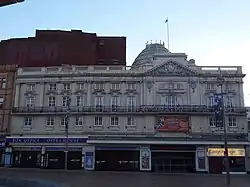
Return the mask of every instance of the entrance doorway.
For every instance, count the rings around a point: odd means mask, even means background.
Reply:
[[[64,169],[65,157],[65,152],[63,151],[50,151],[46,153],[45,158],[45,168],[52,169]]]
[[[193,151],[189,152],[152,152],[152,171],[155,172],[174,173],[190,173],[195,172],[195,152],[191,152]]]
[[[140,152],[136,150],[96,150],[95,155],[95,161],[96,159],[95,166],[96,170],[103,171],[139,171],[140,167],[139,169]]]
[[[40,168],[41,162],[41,152],[33,151],[14,151],[13,154],[13,167],[30,168]]]
[[[68,169],[81,169],[82,167],[82,152],[80,151],[71,151],[69,152],[68,153]]]

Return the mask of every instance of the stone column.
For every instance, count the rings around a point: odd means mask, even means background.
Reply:
[[[91,101],[92,103],[92,97],[91,99],[92,93],[92,83],[90,82],[88,82],[87,87],[87,104],[86,102],[87,106],[91,106],[92,105]]]
[[[19,107],[19,103],[20,93],[20,83],[17,83],[16,85],[15,92],[14,105],[14,107]]]
[[[40,83],[40,88],[39,99],[40,97],[39,106],[42,107],[43,107],[44,101],[44,97],[45,91],[44,86],[45,88],[44,83]]]

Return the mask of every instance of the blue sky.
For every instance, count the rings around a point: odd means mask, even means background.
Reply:
[[[147,41],[154,40],[166,40],[167,36],[164,22],[167,17],[169,18],[170,34],[170,50],[173,52],[185,52],[189,57],[196,60],[197,65],[242,65],[246,74],[250,68],[250,61],[248,55],[250,48],[250,1],[246,0],[167,0],[131,0],[127,1],[115,0],[25,0],[24,3],[14,5],[0,8],[1,25],[0,28],[0,40],[15,37],[21,37],[34,36],[35,29],[80,29],[86,32],[94,32],[100,35],[114,35],[127,37],[127,64],[130,65],[138,53],[144,48]],[[250,77],[245,78],[245,97],[249,106],[250,104]]]

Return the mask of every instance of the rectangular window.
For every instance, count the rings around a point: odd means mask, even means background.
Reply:
[[[214,102],[214,98],[215,97],[211,96],[207,98],[207,106],[213,107],[215,103]]]
[[[84,97],[82,96],[77,96],[76,99],[76,105],[79,106],[84,106]]]
[[[54,96],[50,96],[48,99],[48,105],[49,107],[53,107],[56,106],[56,98]]]
[[[118,126],[119,124],[119,118],[115,116],[116,117],[111,117],[111,126]]]
[[[135,105],[135,96],[128,96],[127,99],[127,106],[130,107],[134,107]]]
[[[4,102],[4,98],[2,97],[0,97],[0,108],[3,107]]]
[[[103,121],[102,117],[98,116],[96,116],[95,119],[95,126],[102,126],[103,125]]]
[[[162,102],[161,103],[168,106],[176,106],[178,102],[178,100],[176,99],[178,99],[177,95],[164,95],[166,96],[162,96]]]
[[[237,118],[233,116],[229,116],[228,119],[228,126],[231,127],[237,127],[236,119]]]
[[[214,117],[212,116],[210,117],[209,118],[209,126],[212,127],[216,127],[216,122]]]
[[[217,84],[209,83],[206,85],[206,89],[209,90],[216,90],[216,85]]]
[[[65,107],[67,106],[67,101],[68,97],[67,96],[63,96],[62,99],[62,106]]]
[[[130,116],[128,117],[127,118],[127,126],[135,126],[135,118]]]
[[[34,98],[32,97],[30,97],[26,99],[26,107],[33,107],[34,105]]]
[[[128,83],[127,85],[127,89],[130,90],[136,90],[136,84],[134,83]]]
[[[84,90],[86,88],[86,84],[84,83],[78,83],[78,89],[80,90]]]
[[[233,88],[233,84],[227,83],[225,85],[225,90],[232,90]]]
[[[32,126],[32,117],[25,117],[24,121],[24,125],[25,127],[29,127]]]
[[[76,126],[83,126],[83,117],[76,117]]]
[[[118,101],[120,101],[119,96],[112,96],[111,99],[111,104],[112,108],[117,108],[119,106],[120,102]]]
[[[233,106],[233,97],[231,96],[226,96],[226,102],[225,103],[226,107],[232,108]]]
[[[169,90],[170,89],[174,89],[175,88],[175,84],[171,83],[169,84],[168,85]]]
[[[49,90],[52,91],[56,91],[57,89],[57,85],[55,84],[49,84]]]
[[[67,122],[67,118],[66,117],[62,117],[60,121],[60,126],[61,126],[65,127]]]
[[[31,92],[35,91],[35,84],[28,84],[27,87],[27,91]]]
[[[46,125],[49,126],[54,126],[55,121],[53,117],[48,117],[46,121]]]
[[[4,89],[6,88],[6,81],[7,83],[6,78],[2,78],[1,81],[1,88]]]
[[[111,86],[111,90],[120,90],[120,84],[118,83],[112,83]]]
[[[95,99],[95,105],[96,107],[103,106],[103,96],[96,96]]]
[[[95,89],[98,90],[104,90],[104,84],[102,83],[95,83]]]
[[[63,86],[63,90],[70,90],[71,88],[71,84],[69,83],[64,83]]]

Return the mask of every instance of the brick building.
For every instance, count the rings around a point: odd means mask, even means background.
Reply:
[[[0,65],[0,134],[4,136],[8,133],[9,129],[8,127],[9,125],[11,111],[13,98],[14,92],[15,79],[16,69],[17,69],[16,65]]]
[[[0,64],[16,64],[20,67],[32,67],[61,66],[61,64],[78,65],[126,65],[126,37],[115,37],[97,36],[96,33],[85,33],[80,30],[63,31],[57,30],[37,30],[35,37],[21,38],[5,40],[0,42],[0,56],[1,60]]]

